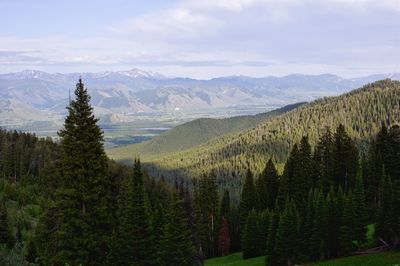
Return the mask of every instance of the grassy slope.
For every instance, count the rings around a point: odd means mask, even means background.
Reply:
[[[400,266],[400,252],[382,252],[382,253],[363,255],[334,259],[335,260],[323,261],[306,265],[315,266],[396,266],[394,265]],[[265,265],[265,256],[244,260],[242,258],[242,253],[235,253],[230,255],[223,257],[207,260],[205,264],[207,266],[239,266],[243,265],[250,266],[254,266]]]
[[[381,253],[364,255],[354,256],[326,261],[318,262],[309,265],[318,266],[391,266],[400,265],[400,252],[383,252]]]
[[[242,255],[242,253],[234,253],[227,256],[210,259],[206,261],[205,265],[208,266],[243,266],[241,265],[256,266],[265,265],[265,256],[253,258],[245,260],[243,260]]]
[[[236,117],[219,119],[205,118],[198,119],[178,126],[148,141],[137,144],[129,145],[108,150],[107,152],[110,157],[114,159],[123,161],[130,160],[139,155],[143,161],[152,156],[172,152],[182,151],[203,143],[222,135],[232,133],[236,133],[246,129],[252,128],[268,119],[282,114],[292,110],[305,103],[299,103],[297,104],[289,105],[282,108],[265,113],[250,116],[240,116]]]
[[[259,173],[263,168],[267,159],[271,157],[278,163],[285,161],[288,151],[293,144],[299,141],[301,137],[307,134],[313,146],[326,127],[336,128],[340,123],[344,123],[350,136],[358,140],[365,140],[376,134],[380,127],[382,121],[386,121],[391,124],[400,122],[400,82],[385,80],[366,86],[362,88],[340,96],[321,99],[266,121],[249,130],[234,134],[227,134],[182,152],[169,153],[152,158],[152,164],[148,164],[148,168],[153,174],[162,172],[167,176],[189,176],[194,177],[214,169],[218,172],[221,179],[225,180],[233,171],[240,173],[250,165],[255,172]]]

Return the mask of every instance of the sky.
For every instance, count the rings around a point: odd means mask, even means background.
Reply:
[[[197,78],[210,78],[219,76],[242,75],[258,77],[273,75],[281,76],[293,73],[315,74],[330,73],[351,77],[380,73],[400,72],[400,0],[190,0],[184,1],[150,0],[146,1],[124,0],[0,0],[0,73],[33,69],[51,72],[90,72],[128,70],[134,68],[155,71],[170,76],[183,76]]]

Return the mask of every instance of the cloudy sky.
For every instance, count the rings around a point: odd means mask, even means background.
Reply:
[[[42,0],[0,0],[0,72],[11,72],[27,69],[36,69],[51,72],[89,72],[137,68],[156,71],[167,75],[206,78],[227,75],[238,75],[261,76],[295,73],[319,74],[328,72],[348,77],[352,77],[376,73],[400,72],[400,0],[200,0],[174,1],[158,0],[144,1],[122,0],[70,0],[66,1]]]

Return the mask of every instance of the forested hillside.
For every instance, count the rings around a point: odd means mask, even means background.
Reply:
[[[75,99],[71,100],[59,143],[40,139],[25,133],[1,131],[0,164],[0,265],[150,265],[181,266],[202,265],[205,259],[241,251],[244,259],[265,255],[266,266],[289,265],[346,256],[354,253],[400,249],[400,128],[398,124],[399,83],[388,81],[373,84],[341,97],[321,100],[268,121],[254,129],[236,136],[232,143],[243,137],[241,145],[224,147],[227,152],[219,154],[220,158],[236,150],[248,158],[248,163],[241,166],[243,176],[228,176],[214,167],[212,154],[201,177],[192,180],[181,178],[167,179],[162,177],[157,180],[143,171],[139,157],[134,159],[133,168],[108,160],[103,147],[103,134],[94,115],[87,90],[80,79],[75,90]],[[253,151],[266,151],[261,140],[273,147],[273,140],[286,140],[289,149],[282,173],[277,170],[273,158],[284,160],[284,151],[276,149],[276,158]],[[349,113],[339,113],[337,122],[328,119],[334,110],[344,110]],[[361,115],[373,123],[362,122],[356,115]],[[305,128],[305,120],[315,127]],[[315,119],[317,110],[321,113],[320,120]],[[269,126],[277,132],[266,132]],[[257,165],[258,161],[262,162],[261,172]],[[277,138],[267,141],[271,134]],[[244,185],[237,181],[244,177]],[[226,184],[231,185],[221,193]]]
[[[236,117],[219,119],[205,118],[197,119],[178,126],[148,141],[142,143],[123,146],[107,151],[109,156],[116,160],[123,161],[129,161],[134,157],[140,155],[141,159],[146,161],[146,159],[166,153],[182,151],[193,147],[225,134],[234,133],[254,127],[262,122],[292,110],[304,104],[305,103],[289,105],[269,112],[255,115],[241,116]]]
[[[362,146],[368,141],[369,137],[377,133],[382,122],[386,124],[394,124],[400,122],[400,82],[387,79],[370,84],[346,94],[336,97],[324,98],[308,104],[265,122],[250,130],[236,134],[229,134],[183,152],[166,154],[152,160],[145,165],[152,174],[161,174],[172,177],[197,177],[212,170],[216,172],[219,179],[220,184],[236,188],[241,187],[242,176],[248,166],[254,170],[255,174],[259,174],[265,166],[265,162],[270,158],[278,164],[278,168],[282,171],[282,163],[284,163],[293,144],[298,142],[302,136],[307,135],[311,145],[315,145],[318,139],[323,133],[327,127],[334,129],[342,122],[350,137],[355,139],[358,145]]]

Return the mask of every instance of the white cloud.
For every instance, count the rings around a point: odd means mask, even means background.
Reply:
[[[251,75],[286,74],[292,72],[316,73],[330,71],[343,74],[355,75],[369,71],[383,72],[390,68],[396,69],[400,60],[400,47],[395,39],[400,33],[400,22],[397,17],[400,10],[400,1],[389,0],[231,0],[191,0],[179,2],[162,10],[155,10],[132,18],[114,22],[103,31],[95,33],[91,32],[80,38],[65,35],[27,38],[8,36],[0,36],[0,51],[41,51],[36,53],[8,55],[0,55],[1,69],[14,65],[33,64],[51,69],[106,69],[127,68],[132,66],[151,68],[173,75],[191,75],[200,77],[221,75],[242,74]]]
[[[194,10],[182,7],[179,7],[168,10],[157,12],[134,18],[130,20],[120,23],[115,26],[109,27],[112,31],[119,34],[131,36],[135,34],[141,36],[146,35],[152,39],[156,38],[175,38],[182,39],[193,38],[195,39],[200,36],[210,36],[216,34],[223,24],[223,22],[217,18],[204,13],[197,12]]]

